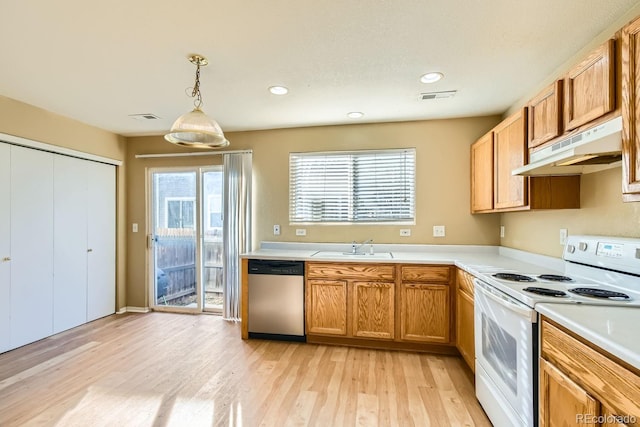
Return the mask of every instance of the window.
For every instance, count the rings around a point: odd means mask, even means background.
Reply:
[[[415,222],[415,149],[407,149],[343,152],[290,153],[289,192],[289,215],[291,223],[346,223]]]
[[[165,201],[166,217],[166,228],[195,228],[195,198],[166,197]]]

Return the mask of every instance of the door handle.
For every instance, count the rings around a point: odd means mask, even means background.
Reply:
[[[4,262],[7,262],[11,260],[11,258],[9,257],[5,257],[1,260]]]
[[[92,250],[94,249],[88,249],[87,252],[89,252],[89,253],[94,251]]]

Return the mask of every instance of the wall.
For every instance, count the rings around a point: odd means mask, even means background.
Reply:
[[[562,256],[562,247],[559,243],[559,228],[567,228],[570,234],[615,235],[629,237],[640,237],[640,203],[623,204],[622,199],[622,177],[621,166],[605,171],[581,176],[581,210],[567,210],[507,213],[501,215],[501,223],[505,225],[506,235],[501,241],[502,245],[518,249],[554,256]],[[519,109],[541,90],[583,59],[595,48],[614,36],[619,29],[640,15],[640,2],[623,16],[588,43],[582,49],[569,59],[544,81],[534,88],[522,99],[517,102],[505,113],[505,117]]]
[[[469,214],[470,186],[470,145],[500,120],[498,116],[443,120],[299,128],[230,133],[226,136],[231,142],[230,149],[253,149],[253,242],[256,249],[260,241],[347,242],[372,238],[378,243],[467,244],[492,245],[499,243],[499,215],[473,215]],[[415,147],[417,168],[416,187],[416,224],[412,226],[379,225],[323,226],[316,225],[290,226],[288,219],[288,156],[290,152],[394,148]],[[220,162],[220,157],[211,157],[135,159],[135,154],[190,151],[173,145],[158,137],[129,138],[127,157],[129,190],[127,221],[129,230],[133,222],[138,223],[143,231],[147,227],[145,215],[145,168],[216,164]],[[147,306],[146,277],[147,266],[145,233],[134,234],[129,231],[128,254],[129,268],[127,275],[129,305]],[[432,238],[432,225],[446,225],[445,238]],[[409,237],[399,237],[399,228],[411,228],[413,234]],[[304,238],[295,235],[295,228],[307,228],[307,234]],[[281,224],[281,236],[273,236],[272,229],[274,224]]]
[[[45,143],[118,160],[124,160],[126,149],[124,138],[114,134],[47,111],[0,95],[0,132]],[[126,286],[125,277],[126,273],[125,214],[125,169],[124,165],[117,168],[117,227],[116,246],[117,250],[116,293],[117,308],[126,307]]]

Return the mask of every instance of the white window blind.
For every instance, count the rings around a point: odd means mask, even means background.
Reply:
[[[289,214],[291,223],[325,222],[336,223],[381,222],[413,222],[415,218],[415,148],[405,149],[345,152],[290,153],[289,190]]]

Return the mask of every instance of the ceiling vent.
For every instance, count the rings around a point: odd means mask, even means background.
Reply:
[[[161,118],[151,113],[145,113],[141,114],[133,114],[128,116],[136,120],[158,120]]]
[[[458,91],[454,90],[449,91],[431,92],[425,93],[421,93],[420,95],[420,99],[423,100],[441,99],[445,98],[449,98],[453,97],[456,93]]]

